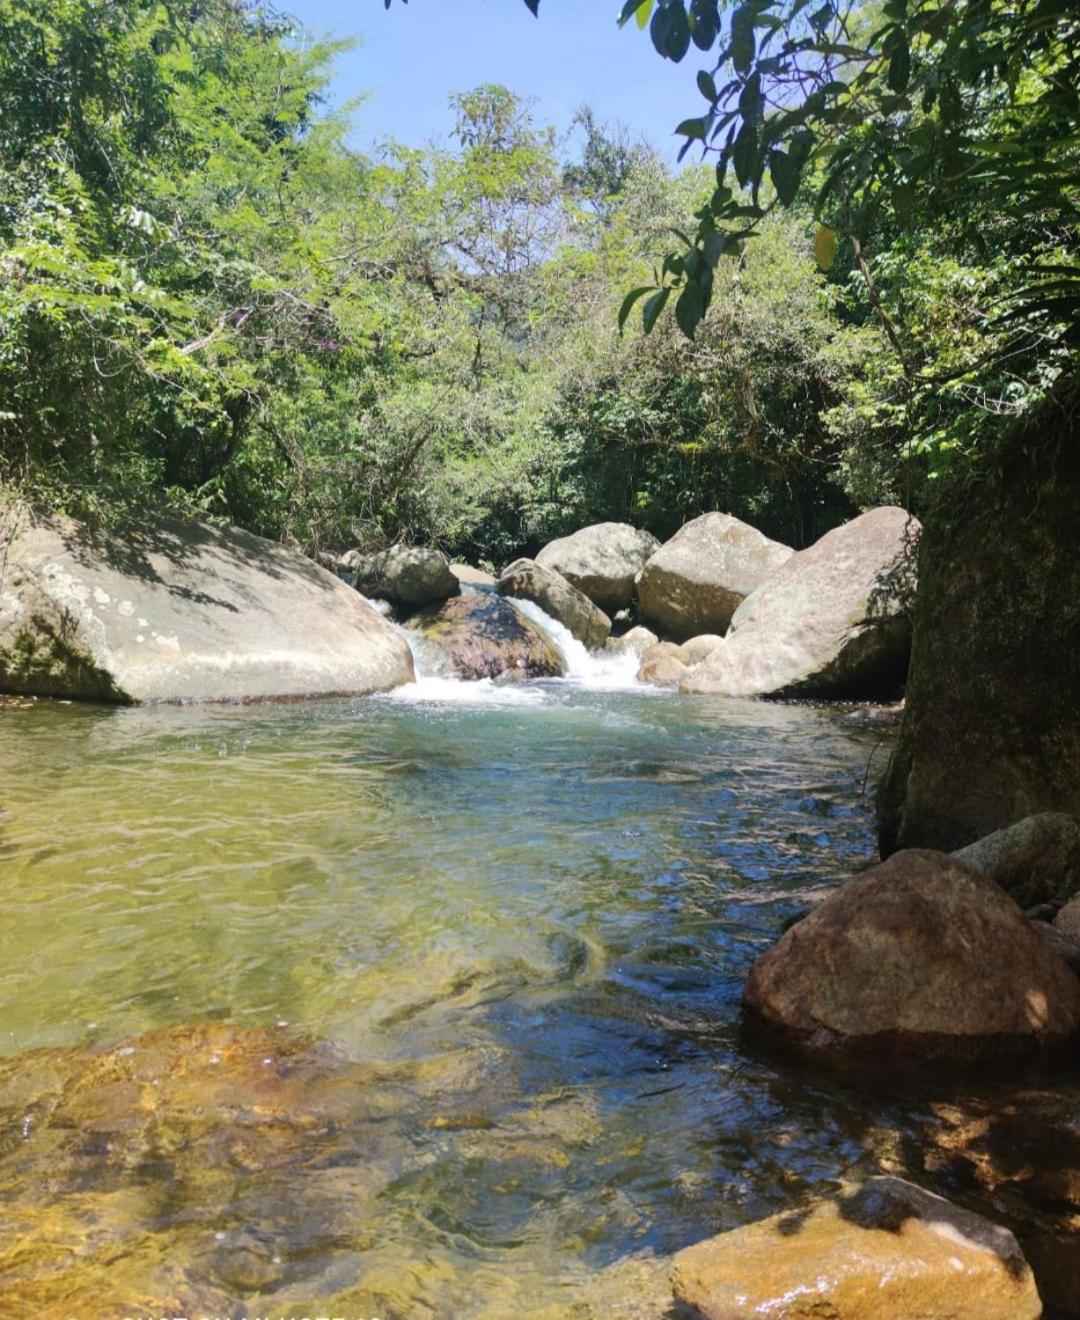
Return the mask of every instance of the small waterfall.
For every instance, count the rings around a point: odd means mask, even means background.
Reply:
[[[550,637],[563,656],[567,667],[567,679],[572,680],[582,687],[609,690],[641,686],[636,681],[639,659],[635,653],[590,652],[563,624],[545,612],[534,602],[513,598],[511,604]]]
[[[429,702],[506,706],[537,705],[544,703],[544,684],[558,680],[500,682],[490,679],[464,680],[451,673],[441,648],[418,633],[396,624],[413,653],[416,682],[394,690],[387,696],[396,701],[424,703]],[[591,652],[561,623],[532,602],[508,597],[510,604],[551,639],[564,658],[567,672],[564,681],[580,688],[609,691],[635,688],[650,692],[655,690],[637,682],[638,656],[634,653]]]

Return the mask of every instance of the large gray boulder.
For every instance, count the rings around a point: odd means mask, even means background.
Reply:
[[[408,619],[407,626],[440,652],[444,663],[457,677],[468,680],[504,678],[513,679],[560,677],[566,672],[564,658],[551,639],[509,601],[495,592],[475,592],[446,600],[442,605],[428,607]]]
[[[431,548],[398,545],[378,552],[365,553],[355,550],[347,552],[339,561],[342,572],[363,595],[371,597],[385,599],[397,605],[419,606],[460,594],[459,578],[452,572],[446,556],[439,551]]]
[[[32,528],[7,514],[0,541],[8,546],[0,561],[0,691],[129,703],[228,701],[368,693],[392,688],[413,680],[412,656],[403,637],[354,591],[328,571],[296,552],[242,531],[177,520],[94,540],[74,521],[58,518]]]
[[[1012,899],[1000,887],[946,854],[910,849],[844,884],[802,919],[752,965],[744,991],[744,1007],[751,1018],[794,1045],[829,1059],[853,1058],[884,1064],[938,1060],[954,1064],[1036,1056],[1068,1045],[1080,1027],[1080,980],[1039,936]]]
[[[913,550],[920,524],[899,507],[881,507],[864,514],[825,535],[808,549],[793,555],[737,608],[723,646],[713,651],[684,682],[683,691],[741,697],[779,695],[850,697],[879,695],[903,684],[910,648],[909,604],[914,584]]]
[[[726,632],[739,605],[758,586],[785,563],[794,553],[790,548],[766,537],[760,531],[729,515],[713,511],[688,522],[647,561],[636,586],[641,615],[666,635],[680,641],[702,634]]]
[[[1020,424],[995,457],[992,474],[955,490],[953,500],[942,501],[921,542],[911,670],[903,720],[888,771],[879,784],[878,811],[882,852],[917,845],[953,850],[1033,814],[1054,811],[1080,817],[1080,385],[1075,384]]]
[[[635,578],[661,544],[650,534],[623,523],[601,523],[584,528],[569,536],[552,541],[539,552],[535,562],[559,573],[598,606],[609,613],[620,610],[632,602]]]
[[[553,618],[562,623],[575,638],[591,650],[603,647],[611,631],[611,619],[586,596],[560,574],[524,557],[515,561],[504,570],[498,581],[498,590],[504,595],[533,602]]]

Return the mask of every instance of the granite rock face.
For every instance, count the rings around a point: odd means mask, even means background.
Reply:
[[[683,685],[685,691],[739,697],[791,695],[836,698],[878,696],[902,686],[907,669],[911,630],[907,609],[914,585],[913,551],[920,525],[900,508],[882,506],[826,534],[811,547],[791,556],[736,608],[724,645],[705,658]]]
[[[9,515],[0,562],[0,691],[125,703],[247,701],[264,699],[362,694],[389,689],[413,680],[413,661],[404,638],[357,593],[324,568],[292,550],[237,529],[220,529],[194,522],[165,522],[96,539],[74,521],[58,518],[37,526],[17,526]]]
[[[703,634],[726,632],[737,608],[749,594],[793,556],[793,550],[766,537],[760,531],[730,515],[714,512],[703,515],[686,524],[648,560],[637,582],[638,605],[644,618],[665,636],[681,641]]]

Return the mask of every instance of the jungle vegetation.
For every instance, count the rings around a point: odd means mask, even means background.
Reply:
[[[695,513],[719,507],[799,546],[862,507],[893,500],[922,510],[945,476],[978,472],[1003,428],[1076,370],[1080,298],[1080,19],[1069,0],[894,0],[815,6],[803,0],[660,0],[624,6],[664,58],[686,60],[693,113],[679,128],[689,150],[681,170],[583,104],[573,134],[560,138],[535,107],[500,85],[464,89],[454,97],[455,139],[445,150],[393,142],[368,155],[349,146],[347,113],[327,109],[335,43],[299,41],[295,22],[254,0],[0,0],[0,486],[35,507],[107,521],[163,509],[228,521],[314,552],[411,539],[493,565],[586,522],[624,518],[665,537]]]

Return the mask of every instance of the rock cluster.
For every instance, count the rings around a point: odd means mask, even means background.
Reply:
[[[521,558],[506,567],[498,580],[498,590],[504,595],[533,602],[549,615],[564,625],[572,635],[590,650],[603,647],[611,631],[611,619],[583,593],[559,573],[532,560]]]

